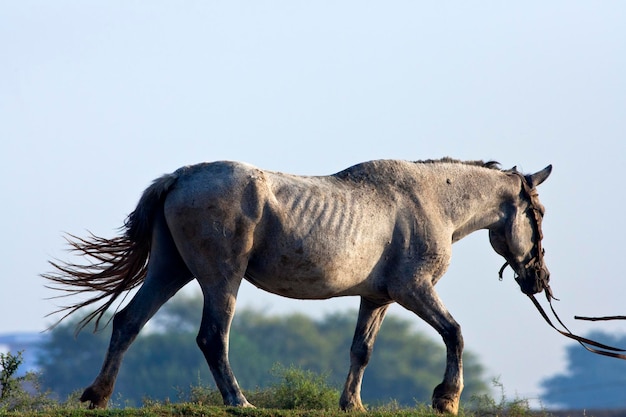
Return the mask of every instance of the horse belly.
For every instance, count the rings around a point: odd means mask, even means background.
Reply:
[[[366,257],[352,253],[347,250],[335,250],[333,254],[328,251],[312,251],[304,246],[295,246],[293,250],[288,253],[284,251],[267,252],[251,257],[246,274],[246,279],[256,286],[266,291],[290,298],[303,299],[325,299],[339,296],[360,294],[367,288],[376,264],[375,260],[381,255]]]

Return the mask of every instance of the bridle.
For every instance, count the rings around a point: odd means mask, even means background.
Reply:
[[[524,266],[524,268],[533,270],[536,278],[540,280],[550,308],[555,318],[564,329],[563,331],[554,325],[545,311],[533,294],[527,294],[543,318],[551,327],[564,336],[577,341],[582,346],[590,352],[610,357],[626,360],[626,354],[617,352],[626,352],[626,350],[603,344],[590,339],[579,336],[571,332],[556,313],[552,303],[553,299],[559,301],[554,296],[548,282],[548,278],[543,269],[544,262],[543,260],[545,252],[541,244],[543,237],[541,225],[543,217],[542,211],[539,208],[538,194],[536,188],[532,186],[524,175],[515,170],[512,170],[508,172],[521,178],[523,193],[529,203],[529,209],[533,214],[536,242],[536,254]],[[603,320],[626,319],[626,316],[596,317],[598,318],[574,316],[577,319],[594,321]],[[507,266],[511,266],[507,260],[501,268],[498,273],[500,281],[503,279],[503,273]],[[515,279],[519,282],[519,278],[516,273]]]
[[[543,268],[545,251],[542,246],[543,233],[542,228],[543,212],[540,208],[537,189],[532,186],[524,175],[514,169],[507,172],[518,177],[521,181],[523,194],[529,203],[528,210],[532,212],[533,225],[536,238],[537,237],[535,245],[535,255],[527,261],[523,268],[534,272],[533,276],[537,278],[550,299],[554,298],[546,275]],[[503,278],[503,272],[510,264],[507,260],[501,268],[498,274],[501,281]],[[519,277],[516,272],[515,280],[519,282]]]

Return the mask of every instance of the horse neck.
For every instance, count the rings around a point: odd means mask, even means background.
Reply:
[[[468,172],[464,174],[458,174],[449,179],[448,187],[443,187],[442,200],[443,213],[453,228],[453,241],[456,241],[477,230],[487,229],[501,221],[504,214],[502,210],[503,203],[511,198],[514,194],[517,186],[515,180],[505,173],[499,170],[474,167],[467,167]]]

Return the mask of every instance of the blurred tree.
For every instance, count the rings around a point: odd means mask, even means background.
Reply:
[[[327,374],[329,382],[339,387],[343,386],[349,365],[349,350],[356,322],[356,312],[331,314],[318,322],[302,314],[271,316],[257,310],[243,310],[236,313],[230,336],[230,357],[234,372],[244,389],[264,388],[275,382],[269,370],[277,363]],[[195,338],[200,320],[202,299],[198,297],[177,297],[164,306],[151,322],[146,332],[139,336],[127,353],[115,388],[123,400],[138,405],[144,397],[155,399],[176,399],[180,392],[186,392],[191,385],[213,385],[213,380],[203,356],[196,345]],[[445,350],[442,342],[432,340],[413,329],[412,322],[389,315],[385,319],[369,366],[366,371],[362,395],[365,403],[373,404],[396,399],[400,404],[412,405],[417,401],[429,403],[433,388],[441,381],[445,366]],[[110,331],[97,334],[83,332],[73,340],[75,321],[61,324],[53,330],[51,337],[45,346],[41,364],[44,385],[62,397],[91,383],[104,356]],[[464,397],[488,392],[483,367],[470,351],[463,356],[466,372]]]
[[[592,354],[584,349],[578,344],[572,344],[566,348],[567,354],[567,367],[564,373],[543,380],[541,384],[544,390],[541,396],[542,401],[551,405],[571,409],[597,409],[626,408],[626,362],[603,356]],[[601,332],[594,332],[585,337],[613,346],[626,346],[626,335],[611,335]]]

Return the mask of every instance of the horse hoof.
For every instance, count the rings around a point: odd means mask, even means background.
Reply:
[[[98,408],[105,409],[107,405],[108,401],[108,395],[104,395],[92,386],[86,388],[80,398],[80,402],[89,402],[88,409],[94,409]]]
[[[350,412],[365,412],[366,410],[362,403],[359,395],[351,395],[344,392],[341,397],[339,403],[341,411]]]
[[[459,414],[458,413],[458,408],[459,406],[458,401],[448,398],[438,398],[433,400],[433,409],[439,413],[455,415]]]
[[[446,414],[457,415],[459,406],[460,394],[455,395],[454,393],[447,392],[442,383],[435,388],[432,399],[432,406],[435,411]]]
[[[224,401],[224,405],[227,406],[233,407],[250,408],[256,408],[253,404],[249,403],[245,397],[241,394],[239,395],[238,395],[233,398],[225,399]]]
[[[341,404],[340,408],[341,408],[342,411],[349,412],[365,412],[367,411],[364,406],[360,403],[352,403],[348,404]]]

